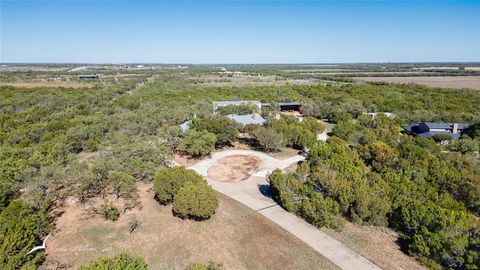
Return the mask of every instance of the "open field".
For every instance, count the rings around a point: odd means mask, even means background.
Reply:
[[[61,264],[75,270],[80,265],[101,255],[113,255],[127,250],[145,258],[151,269],[182,269],[191,262],[221,261],[227,269],[338,269],[338,268],[299,240],[265,218],[247,207],[224,196],[220,196],[220,203],[217,212],[212,219],[202,222],[184,220],[174,217],[169,206],[161,206],[153,198],[153,191],[150,184],[139,183],[140,206],[123,214],[117,222],[106,221],[98,215],[86,218],[85,214],[88,203],[84,205],[80,204],[74,199],[69,199],[63,208],[64,213],[57,221],[56,231],[47,243],[46,258],[43,269]],[[127,225],[129,218],[135,214],[142,222],[139,228],[131,234],[128,233]]]
[[[85,82],[67,81],[29,81],[27,82],[14,82],[0,83],[0,85],[5,85],[24,88],[49,87],[55,87],[76,88],[89,88],[94,87],[94,83]]]
[[[192,77],[189,80],[190,83],[204,85],[220,87],[230,86],[234,86],[238,87],[243,86],[253,86],[276,85],[296,84],[299,85],[311,85],[319,82],[315,80],[286,78],[278,76],[271,75],[247,74],[240,72],[233,72],[229,73],[224,73],[207,75]]]
[[[436,77],[356,77],[355,79],[363,81],[374,82],[402,83],[411,83],[429,86],[433,87],[450,88],[465,88],[480,89],[480,76],[438,76]]]

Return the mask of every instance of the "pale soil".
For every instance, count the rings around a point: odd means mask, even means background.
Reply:
[[[372,82],[378,82],[401,83],[412,83],[424,85],[433,87],[450,88],[465,88],[480,89],[480,76],[439,76],[437,77],[356,77],[355,79]]]
[[[337,267],[296,238],[262,216],[243,205],[221,195],[217,212],[210,220],[199,222],[179,219],[172,215],[170,206],[161,206],[153,198],[152,184],[138,183],[140,205],[124,214],[115,222],[107,221],[88,210],[88,204],[82,205],[72,198],[68,199],[61,210],[66,212],[56,220],[56,229],[47,242],[46,259],[42,269],[62,265],[69,269],[76,269],[81,265],[102,255],[111,256],[126,251],[139,256],[143,256],[151,269],[184,269],[189,263],[210,261],[222,262],[226,269],[338,269]],[[130,235],[127,229],[128,220],[134,215],[141,221],[141,226]],[[96,199],[92,202],[98,203],[101,199]]]
[[[98,152],[79,152],[77,156],[78,160],[81,161],[85,162],[90,163],[100,155],[100,153]]]
[[[317,82],[306,79],[291,79],[270,75],[261,75],[235,74],[231,77],[227,77],[229,73],[225,73],[225,75],[208,75],[190,78],[192,84],[198,84],[221,87],[226,86],[231,86],[235,87],[248,86],[275,85],[297,84],[304,85],[310,85],[317,84]]]
[[[233,155],[224,158],[218,161],[212,166],[208,170],[208,178],[216,181],[227,182],[233,182],[242,181],[250,177],[253,173],[257,171],[261,164],[261,160],[259,158],[252,155]]]
[[[191,166],[195,164],[202,159],[197,159],[191,158],[188,156],[176,153],[173,156],[175,162],[180,166],[184,166],[186,167]]]
[[[28,82],[9,82],[1,83],[0,85],[5,85],[24,88],[48,87],[55,87],[76,88],[90,88],[94,86],[94,83],[83,83],[79,82],[63,81],[30,81]]]
[[[399,270],[426,270],[429,269],[421,265],[413,258],[402,252],[396,242],[398,238],[397,234],[389,229],[369,226],[363,226],[347,222],[341,232],[328,229],[323,229],[321,230],[348,246],[374,263],[384,269]]]

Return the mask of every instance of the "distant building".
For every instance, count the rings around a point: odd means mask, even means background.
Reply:
[[[367,112],[369,113],[365,113],[363,114],[373,117],[371,118],[375,118],[378,114],[383,114],[388,117],[393,117],[394,115],[394,113],[388,112]]]
[[[83,79],[97,79],[99,76],[96,74],[83,74],[78,76],[80,77],[78,78]]]
[[[266,120],[259,114],[258,113],[252,113],[254,114],[240,115],[233,114],[227,115],[227,119],[228,118],[239,124],[243,126],[250,124],[255,124],[262,125],[264,124]]]
[[[213,101],[213,106],[214,110],[217,110],[219,108],[228,106],[232,106],[251,105],[255,106],[259,109],[261,109],[262,105],[262,103],[258,101],[215,101],[214,103]]]
[[[301,103],[297,102],[278,102],[278,104],[280,111],[300,111],[301,105]]]
[[[405,130],[409,133],[415,136],[426,138],[430,138],[436,135],[448,135],[455,139],[461,138],[461,136],[469,126],[469,124],[463,123],[455,123],[433,122],[422,122],[416,123],[407,126]]]

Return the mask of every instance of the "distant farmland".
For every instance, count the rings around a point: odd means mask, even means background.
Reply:
[[[355,79],[363,81],[374,82],[404,83],[412,83],[434,87],[449,88],[467,88],[476,89],[480,90],[480,76],[437,76],[435,77],[431,76],[423,77],[417,76],[419,77],[356,77]]]

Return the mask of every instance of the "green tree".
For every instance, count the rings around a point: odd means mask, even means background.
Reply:
[[[302,217],[304,217],[306,221],[318,227],[323,227],[332,228],[338,230],[343,227],[343,220],[341,219],[339,206],[336,201],[328,197],[324,198],[320,194],[316,193],[312,197],[308,199],[302,200],[300,212]]]
[[[315,118],[310,116],[306,116],[301,123],[302,126],[306,129],[310,131],[314,134],[318,134],[323,132],[325,130],[325,126]]]
[[[181,141],[179,145],[178,150],[187,154],[194,157],[202,157],[208,155],[214,151],[217,139],[215,134],[211,133],[207,131],[198,131],[192,130],[187,133],[185,138]]]
[[[145,262],[143,258],[133,256],[127,253],[122,253],[111,258],[105,257],[101,257],[80,267],[79,270],[148,270],[148,266]]]
[[[227,118],[223,117],[218,117],[220,118],[193,119],[191,125],[195,130],[200,131],[207,131],[216,135],[217,140],[216,142],[216,146],[230,145],[237,139],[238,135],[238,131],[233,121]]]
[[[283,138],[282,134],[278,133],[272,129],[267,128],[263,127],[258,127],[254,132],[254,136],[255,138],[258,142],[261,147],[266,151],[272,151],[277,149],[281,146],[283,139]]]
[[[193,170],[186,169],[185,167],[174,167],[172,168],[164,168],[158,171],[155,177],[154,182],[154,188],[156,199],[162,204],[168,204],[172,202],[182,186],[186,184],[187,182],[191,182],[195,184],[200,183],[206,183],[205,179]]]
[[[32,206],[25,202],[17,199],[12,201],[0,214],[0,269],[33,269],[42,261],[43,252],[34,253],[27,255],[28,252],[35,246],[40,243],[40,236],[45,235],[48,228],[48,224],[45,220]]]
[[[128,199],[135,198],[137,194],[137,190],[135,180],[133,177],[123,172],[115,171],[111,171],[109,177],[108,176],[109,181],[112,186],[115,193],[117,199],[121,197],[127,198]]]
[[[173,210],[174,214],[182,218],[191,218],[197,220],[204,220],[210,218],[214,214],[218,204],[218,200],[217,195],[213,189],[204,182],[192,183],[194,182],[186,182],[179,190],[173,201]]]

